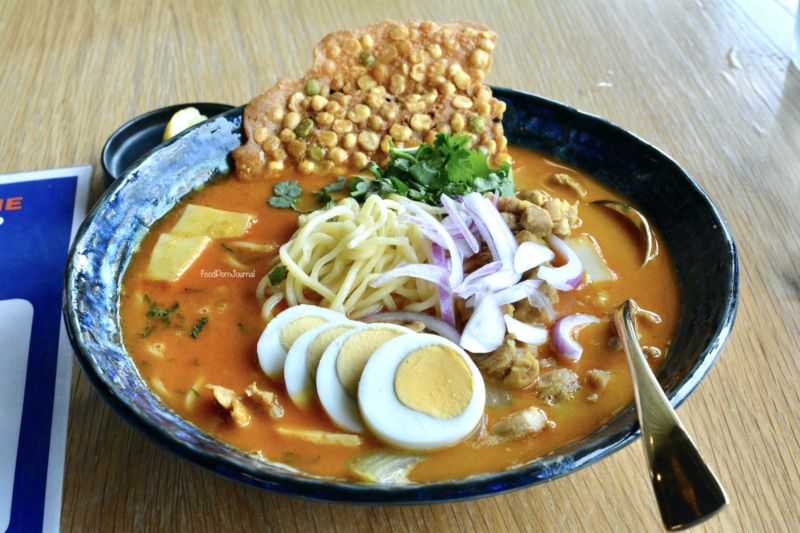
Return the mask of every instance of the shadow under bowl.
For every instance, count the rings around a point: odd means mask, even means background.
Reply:
[[[222,477],[290,496],[325,501],[364,504],[418,504],[460,500],[502,493],[564,476],[618,451],[640,435],[633,404],[593,434],[529,463],[501,471],[448,481],[396,486],[321,479],[268,464],[211,437],[166,407],[142,380],[123,343],[119,314],[121,279],[130,259],[151,225],[173,208],[185,195],[232,169],[231,151],[243,143],[242,106],[186,131],[141,158],[112,185],[81,226],[70,254],[65,277],[65,315],[68,333],[81,367],[100,395],[121,417],[153,441],[182,458]],[[657,377],[674,407],[680,405],[708,374],[731,332],[738,301],[738,264],[735,244],[716,207],[688,174],[675,161],[642,140],[611,123],[550,100],[517,91],[495,88],[494,95],[508,104],[503,123],[510,143],[547,153],[586,171],[631,200],[661,233],[674,258],[682,291],[683,309],[674,344]]]

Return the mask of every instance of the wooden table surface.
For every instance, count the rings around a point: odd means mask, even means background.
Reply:
[[[218,0],[211,2],[42,2],[6,0],[0,6],[0,174],[89,163],[94,166],[93,198],[104,190],[99,159],[105,139],[128,119],[161,106],[196,101],[244,104],[283,76],[297,79],[310,64],[310,49],[327,33],[384,19],[474,20],[489,25],[501,35],[488,83],[540,94],[611,120],[664,150],[688,170],[715,201],[729,224],[740,251],[741,300],[734,332],[714,369],[678,412],[731,496],[731,507],[696,530],[711,531],[800,531],[800,348],[800,208],[800,73],[789,61],[796,0],[541,1],[329,2]],[[176,459],[135,432],[105,405],[75,365],[70,412],[62,517],[64,531],[404,531],[659,531],[660,525],[640,442],[567,478],[506,495],[455,504],[407,507],[353,507],[296,501],[229,482]]]

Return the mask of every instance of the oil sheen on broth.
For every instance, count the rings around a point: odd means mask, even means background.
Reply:
[[[359,447],[315,444],[277,433],[276,427],[340,432],[318,404],[307,410],[298,409],[287,395],[283,382],[274,382],[260,369],[255,349],[265,325],[255,291],[277,249],[271,254],[236,248],[235,259],[242,267],[231,267],[229,241],[284,244],[297,229],[297,213],[287,209],[276,209],[267,205],[275,181],[298,180],[305,191],[319,190],[333,180],[335,176],[287,174],[256,181],[221,179],[192,194],[151,229],[130,261],[123,280],[121,314],[125,344],[143,378],[170,408],[212,435],[239,448],[315,475],[355,479],[346,462],[369,449],[386,449],[386,445],[366,432]],[[587,204],[599,199],[625,200],[584,173],[538,153],[511,147],[517,189],[540,189],[571,202],[579,199],[581,225],[572,235],[589,234],[597,242],[610,269],[619,277],[616,281],[591,284],[563,293],[555,307],[558,316],[581,313],[604,317],[628,297],[661,317],[661,324],[640,327],[640,345],[659,349],[662,355],[648,359],[655,372],[666,356],[680,316],[680,292],[672,259],[662,240],[658,256],[641,269],[644,251],[635,227],[610,210]],[[581,386],[572,400],[552,407],[528,389],[510,390],[511,402],[500,408],[486,408],[485,419],[489,426],[503,417],[534,405],[545,411],[552,425],[537,435],[504,442],[502,446],[473,446],[475,434],[459,444],[429,452],[408,477],[417,482],[443,480],[497,470],[527,462],[592,433],[634,400],[624,353],[608,345],[614,334],[609,320],[582,329],[579,339],[584,349],[581,360],[568,366],[578,375]],[[215,240],[176,282],[151,281],[144,276],[155,242],[177,222],[187,203],[247,213],[255,218],[244,238]],[[215,404],[207,384],[220,385],[241,393],[254,382],[260,390],[273,391],[285,413],[275,420],[265,412],[250,410],[251,421],[243,428],[229,422]],[[590,401],[593,391],[585,382],[590,370],[604,370],[612,374],[605,391]],[[585,198],[547,179],[560,171],[578,179],[587,189]],[[548,343],[538,347],[538,358],[543,365],[556,356]],[[306,209],[315,207],[313,199],[306,199]]]

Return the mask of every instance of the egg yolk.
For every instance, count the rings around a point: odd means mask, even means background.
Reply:
[[[357,398],[359,382],[364,369],[370,357],[380,346],[392,339],[404,334],[404,332],[386,328],[368,328],[352,335],[342,344],[337,360],[337,375],[342,386],[351,398]]]
[[[316,379],[317,370],[320,361],[327,347],[337,338],[353,328],[353,326],[344,325],[329,328],[318,335],[310,344],[307,350],[306,361],[307,371],[312,378]]]
[[[286,324],[280,331],[280,343],[284,350],[288,352],[294,342],[304,333],[317,326],[327,323],[329,320],[316,316],[305,316],[296,319]]]
[[[473,391],[472,374],[463,358],[452,350],[442,345],[429,345],[416,350],[403,359],[396,371],[394,381],[395,394],[400,402],[410,409],[440,419],[450,419],[458,416],[466,410],[472,398]]]

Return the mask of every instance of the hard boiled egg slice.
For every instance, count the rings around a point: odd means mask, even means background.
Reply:
[[[317,369],[316,382],[318,395],[325,411],[336,424],[349,431],[360,433],[364,431],[358,406],[357,398],[359,383],[363,369],[372,355],[380,346],[396,337],[414,332],[404,327],[391,324],[376,323],[362,326],[340,336],[333,341],[324,352]]]
[[[485,398],[484,382],[478,369],[465,352],[457,345],[441,337],[427,334],[415,335],[392,340],[382,345],[369,360],[361,376],[358,395],[359,407],[365,423],[372,432],[386,443],[408,449],[432,449],[456,443],[468,436],[479,423],[484,412]]]
[[[265,373],[273,379],[279,379],[283,374],[286,356],[293,343],[304,333],[316,326],[330,322],[343,322],[348,320],[345,315],[328,309],[309,305],[299,305],[285,310],[272,320],[262,334],[257,345],[257,350],[260,366]]]
[[[339,336],[352,330],[357,327],[364,327],[363,323],[347,321],[349,322],[329,322],[315,327],[300,336],[291,347],[286,358],[284,370],[284,379],[289,396],[298,407],[305,408],[309,406],[314,396],[317,370],[321,357],[329,345]]]

